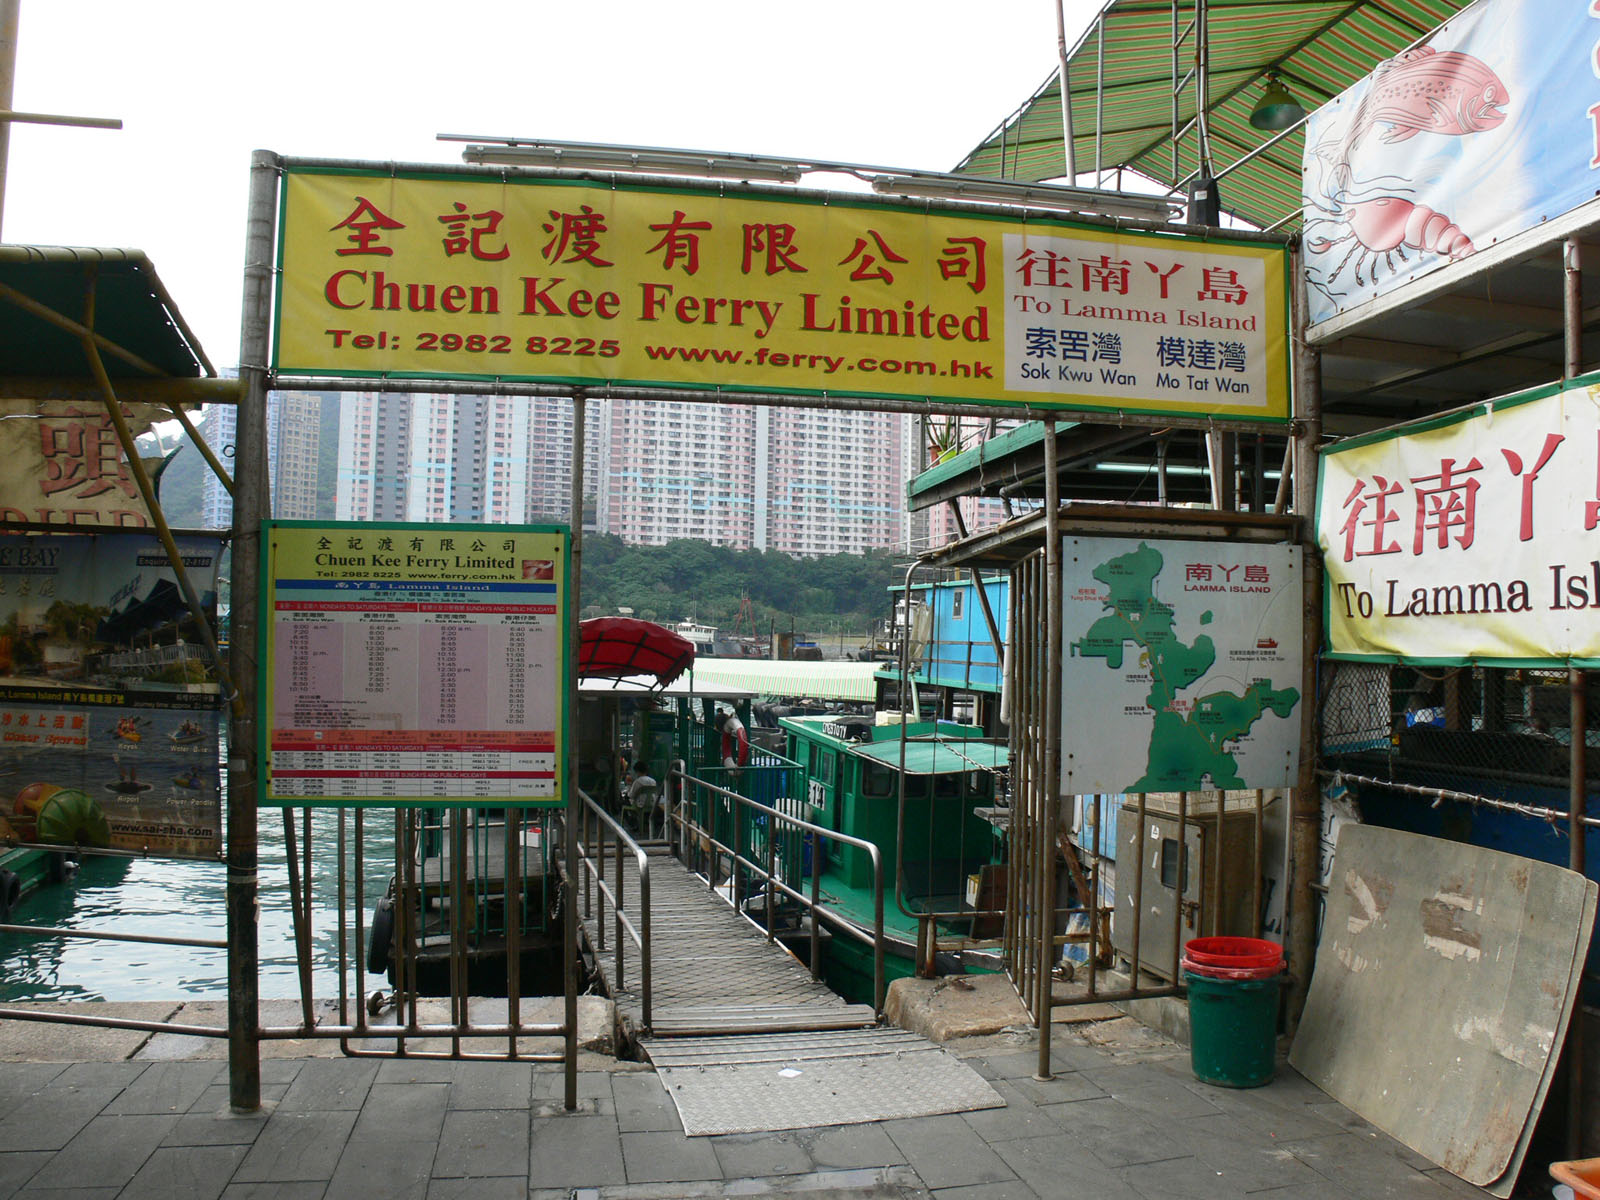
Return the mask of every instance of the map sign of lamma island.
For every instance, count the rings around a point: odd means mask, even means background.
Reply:
[[[1218,543],[1068,539],[1064,624],[1068,654],[1063,666],[1063,785],[1069,792],[1154,792],[1287,786],[1296,768],[1298,725],[1287,721],[1300,701],[1298,652],[1299,564],[1295,547]],[[1148,738],[1135,737],[1133,728],[1142,727]]]

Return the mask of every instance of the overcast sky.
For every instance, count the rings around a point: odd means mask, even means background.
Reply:
[[[330,0],[22,0],[14,107],[24,111],[119,117],[121,132],[17,124],[12,133],[3,230],[6,242],[132,247],[144,250],[218,369],[236,364],[248,166],[255,147],[290,155],[405,162],[460,162],[460,146],[434,140],[442,132],[679,147],[948,171],[1043,81],[1057,63],[1056,0],[806,0],[682,0],[675,4],[609,0],[458,0],[454,3]],[[1100,6],[1092,0],[1066,0],[1070,40]]]

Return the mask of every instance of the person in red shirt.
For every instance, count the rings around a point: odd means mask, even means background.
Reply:
[[[717,727],[721,733],[722,766],[735,771],[747,765],[749,758],[749,744],[747,732],[741,720],[732,711],[724,710],[717,717]]]

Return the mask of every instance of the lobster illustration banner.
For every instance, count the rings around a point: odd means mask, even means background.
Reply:
[[[1479,0],[1421,42],[1379,64],[1372,73],[1314,113],[1307,124],[1303,193],[1305,264],[1311,326],[1370,304],[1372,313],[1409,301],[1418,281],[1490,247],[1533,230],[1593,200],[1600,185],[1600,105],[1593,104],[1600,81],[1600,9],[1570,0]]]
[[[1600,431],[1600,373],[1567,384],[1542,387],[1436,418],[1339,443],[1324,454],[1319,480],[1317,526],[1325,567],[1324,606],[1328,643],[1334,657],[1441,665],[1592,666],[1600,662]]]

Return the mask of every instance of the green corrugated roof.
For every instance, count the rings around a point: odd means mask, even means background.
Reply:
[[[912,775],[948,774],[974,770],[991,770],[1008,766],[1009,754],[1007,747],[986,742],[914,740],[892,739],[853,747],[850,753],[899,769],[903,744],[906,773]]]
[[[1299,104],[1310,112],[1358,81],[1380,61],[1416,42],[1467,5],[1463,0],[1371,0],[1367,3],[1265,0],[1209,0],[1210,100],[1208,107],[1213,172],[1218,174],[1270,140],[1272,132],[1256,130],[1248,122],[1269,70],[1279,75]],[[1076,166],[1081,175],[1097,168],[1097,116],[1100,124],[1099,165],[1105,171],[1124,166],[1176,189],[1196,169],[1193,135],[1186,136],[1174,167],[1172,143],[1174,8],[1179,31],[1194,18],[1194,0],[1113,0],[1069,55]],[[959,172],[1036,182],[1060,177],[1066,172],[1059,77],[1054,71],[1030,99],[955,168]],[[1220,188],[1223,210],[1259,227],[1295,228],[1299,222],[1303,130],[1296,130],[1269,150],[1223,176]],[[1179,127],[1195,117],[1192,85],[1179,97]],[[1193,37],[1182,48],[1192,59]]]
[[[914,498],[949,479],[975,469],[986,462],[1002,460],[1020,449],[1044,441],[1044,422],[1028,422],[971,446],[916,475],[907,485],[908,498]],[[1072,427],[1070,423],[1063,422],[1057,427],[1064,430]]]
[[[167,377],[190,378],[214,373],[145,255],[135,250],[0,245],[0,283],[80,325],[87,320],[86,300],[92,280],[95,294],[93,328],[99,334],[149,363]],[[77,336],[0,297],[0,375],[71,379],[89,378],[92,372]],[[110,352],[101,353],[108,374],[114,378],[152,378]]]

